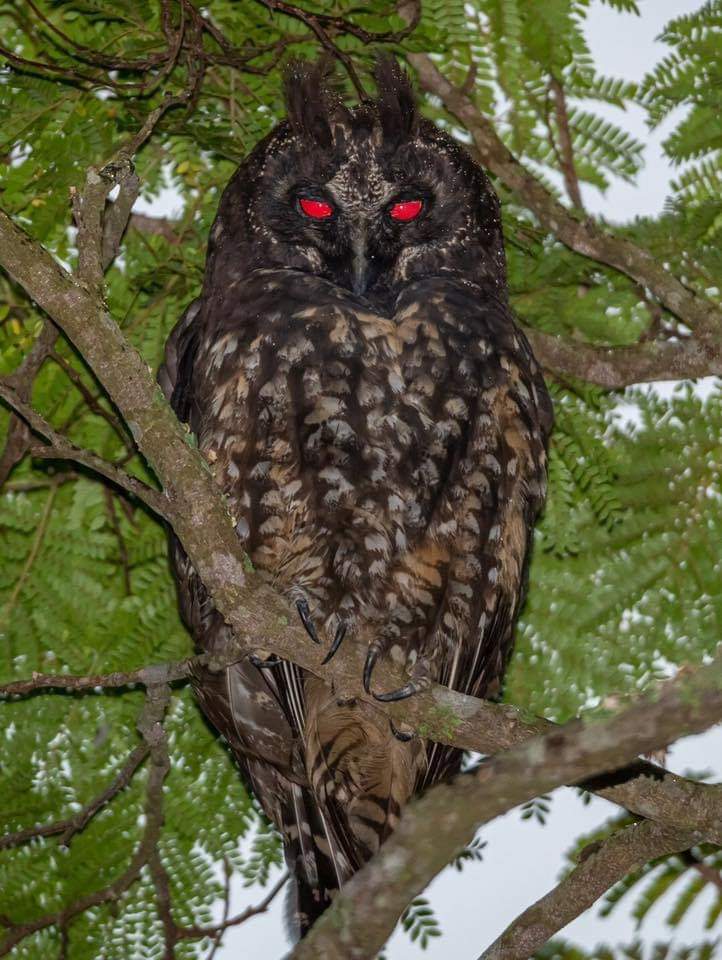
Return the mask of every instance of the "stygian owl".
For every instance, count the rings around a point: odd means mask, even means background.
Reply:
[[[343,699],[328,684],[283,660],[250,658],[219,674],[200,671],[194,681],[202,710],[229,745],[250,788],[283,837],[287,862],[295,881],[292,911],[301,936],[328,905],[335,891],[376,852],[414,794],[460,770],[460,750],[401,736],[374,702],[410,696],[433,681],[481,698],[498,695],[524,593],[534,523],[545,496],[547,443],[553,415],[541,372],[509,308],[499,204],[486,175],[456,140],[419,115],[407,74],[390,58],[376,66],[377,97],[350,108],[326,85],[320,68],[296,63],[287,74],[287,117],[244,160],[224,192],[210,238],[203,291],[186,312],[168,340],[160,381],[178,416],[188,423],[230,506],[239,538],[255,566],[295,607],[309,635],[335,652],[341,645],[361,645],[366,656],[363,682],[369,698]],[[183,614],[199,650],[220,650],[230,633],[179,546],[174,559]],[[373,669],[387,657],[404,667],[409,680],[398,690],[379,689]]]

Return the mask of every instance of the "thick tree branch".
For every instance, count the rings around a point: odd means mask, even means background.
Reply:
[[[584,851],[577,867],[552,890],[525,911],[484,951],[478,960],[526,960],[569,923],[594,904],[599,897],[630,873],[653,859],[684,850],[695,843],[694,833],[677,832],[659,824],[647,821],[629,826],[615,834],[586,856]]]
[[[524,325],[523,328],[537,359],[544,369],[552,373],[575,377],[608,389],[619,389],[633,384],[661,380],[677,380],[722,374],[722,347],[718,350],[711,345],[693,338],[682,340],[650,340],[623,347],[601,347],[545,333]]]
[[[517,805],[566,783],[576,783],[598,771],[611,769],[680,735],[680,731],[701,732],[722,718],[722,652],[700,671],[683,672],[660,687],[657,697],[646,697],[608,719],[585,724],[574,722],[507,752],[482,765],[478,772],[435,787],[406,809],[399,826],[374,857],[342,890],[328,910],[306,936],[288,956],[294,960],[368,960],[376,955],[390,935],[402,910],[472,838],[480,826]]]
[[[500,705],[470,697],[436,684],[431,689],[401,704],[376,706],[413,728],[423,736],[485,754],[494,754],[525,743],[541,734],[550,734],[559,729],[557,725],[541,718],[532,718],[510,705]],[[636,760],[625,766],[615,765],[614,771],[584,781],[580,786],[640,816],[649,818],[680,830],[694,829],[705,840],[722,845],[722,786],[691,781],[646,761]],[[183,661],[158,664],[123,673],[83,676],[35,674],[28,679],[0,685],[0,697],[23,696],[44,690],[95,691],[186,680],[201,666],[221,670],[247,654],[247,648],[241,643],[221,657],[204,654]],[[300,663],[328,680],[332,665],[319,669],[306,654],[307,647],[299,646],[295,653],[278,644],[273,649],[274,653]],[[390,682],[399,679],[381,664],[378,673]],[[347,664],[341,677],[350,689],[352,678]],[[349,653],[341,653],[337,658],[342,665]]]

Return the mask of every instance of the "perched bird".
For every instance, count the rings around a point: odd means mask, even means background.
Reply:
[[[534,522],[544,500],[551,405],[540,371],[508,305],[499,204],[488,179],[460,144],[418,113],[408,76],[393,60],[381,59],[376,68],[377,97],[350,109],[331,91],[319,67],[296,63],[287,75],[287,116],[242,163],[223,194],[210,238],[203,290],[171,334],[159,379],[178,416],[189,424],[230,506],[237,533],[253,563],[295,606],[310,636],[335,652],[341,644],[361,645],[367,653],[363,683],[378,701],[401,699],[435,681],[480,698],[498,696],[524,591]],[[343,699],[331,686],[284,660],[250,658],[218,674],[200,670],[194,680],[202,710],[229,745],[254,795],[280,832],[295,883],[292,912],[301,936],[328,905],[335,891],[379,849],[413,794],[459,771],[461,751],[399,735],[372,701]],[[174,558],[182,610],[199,650],[222,650],[230,632],[177,543]],[[376,688],[373,670],[383,657],[405,666],[409,681],[395,692]]]

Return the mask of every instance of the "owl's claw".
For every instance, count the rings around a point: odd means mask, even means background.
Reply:
[[[368,651],[364,666],[363,677],[363,686],[366,693],[371,694],[370,687],[372,673],[380,652],[378,647],[371,647]]]
[[[347,623],[341,622],[338,626],[331,647],[322,661],[322,665],[326,664],[334,657],[340,646],[344,638],[347,631]]]
[[[282,660],[274,655],[267,659],[263,659],[254,654],[250,654],[249,659],[253,666],[259,669],[266,669],[275,668],[282,664]]]
[[[320,640],[317,633],[311,617],[308,602],[304,599],[296,601],[296,606],[303,625],[307,633],[314,643],[319,644]]]
[[[402,687],[390,692],[378,694],[372,693],[373,698],[380,702],[396,702],[408,698],[424,689],[424,685],[416,681],[410,681]]]
[[[405,733],[397,729],[394,724],[393,720],[389,719],[390,728],[393,735],[396,739],[403,743],[409,742],[416,736],[415,732]]]

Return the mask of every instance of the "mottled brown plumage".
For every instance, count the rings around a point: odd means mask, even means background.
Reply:
[[[374,694],[373,659],[389,656],[409,669],[409,692],[434,680],[479,697],[498,695],[523,594],[534,520],[543,502],[551,408],[541,374],[507,304],[498,203],[484,174],[456,142],[416,114],[407,78],[392,62],[378,66],[379,100],[350,110],[325,91],[318,74],[298,68],[289,85],[289,117],[246,159],[224,193],[211,237],[204,290],[169,339],[161,383],[180,417],[188,421],[230,505],[238,533],[255,565],[292,601],[307,606],[311,629],[329,646],[335,639],[369,649],[368,676]],[[369,858],[392,829],[412,794],[459,769],[459,750],[396,737],[384,715],[368,703],[340,701],[328,685],[285,662],[263,665],[248,660],[219,675],[201,671],[196,678],[197,697],[209,718],[227,740],[260,803],[284,836],[287,859],[297,881],[296,913],[302,933],[327,904],[335,889]],[[175,559],[184,615],[201,650],[220,649],[229,638],[225,627],[179,547]],[[412,202],[422,212],[410,222],[395,222],[394,205]],[[303,213],[306,196],[323,215],[317,222]]]

